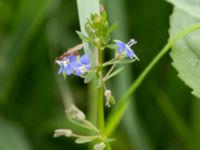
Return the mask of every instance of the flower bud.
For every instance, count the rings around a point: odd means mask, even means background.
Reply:
[[[63,136],[70,137],[74,134],[73,133],[71,130],[67,129],[58,129],[54,131],[54,133],[53,137],[58,137]]]
[[[113,96],[112,95],[110,90],[106,90],[104,93],[104,94],[106,98],[106,104],[105,105],[109,107],[110,107],[110,106],[115,104],[115,100]]]
[[[109,90],[105,90],[104,94],[107,100],[108,99],[109,99],[111,95],[111,91]]]
[[[101,143],[94,145],[94,150],[104,150],[105,149],[105,145],[102,141]]]
[[[77,107],[73,105],[72,104],[68,110],[66,110],[67,117],[74,119],[76,119],[80,121],[86,120],[84,119],[86,118],[84,113],[77,108]]]

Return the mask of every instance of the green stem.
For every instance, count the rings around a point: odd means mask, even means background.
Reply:
[[[104,132],[105,125],[104,118],[104,99],[103,90],[102,75],[102,67],[100,67],[99,72],[99,77],[101,80],[101,85],[98,89],[98,112],[99,124],[99,128],[102,133]],[[101,48],[100,46],[97,50],[98,56],[98,64],[96,65],[102,66],[103,61],[103,57]]]
[[[98,88],[98,112],[99,124],[99,128],[102,133],[104,130],[105,123],[104,122],[104,110],[103,95],[103,87],[102,86]]]
[[[123,116],[128,106],[130,98],[129,100],[129,98],[135,91],[139,86],[145,78],[147,75],[161,58],[167,53],[170,49],[177,41],[178,40],[182,38],[191,32],[200,29],[200,23],[199,23],[190,27],[175,35],[174,37],[170,38],[168,42],[164,47],[157,55],[152,61],[144,70],[141,74],[134,82],[128,90],[123,95],[121,99],[117,105],[110,114],[108,118],[108,123],[107,123],[105,131],[107,136],[110,136],[116,128]]]

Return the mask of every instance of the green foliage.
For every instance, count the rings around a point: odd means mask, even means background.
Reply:
[[[87,33],[89,39],[91,43],[92,44],[96,47],[100,47],[102,45],[106,45],[110,40],[110,31],[113,30],[109,28],[109,24],[107,19],[107,15],[105,11],[100,15],[96,14],[92,14],[90,18],[87,21],[85,25],[85,29]]]
[[[76,31],[76,32],[81,40],[87,43],[89,43],[90,39],[85,35],[82,33],[78,31]]]
[[[105,80],[108,80],[113,77],[120,73],[124,68],[123,66],[117,69],[107,76],[106,75]]]
[[[100,5],[99,0],[77,0],[78,11],[79,15],[79,20],[81,31],[82,34],[88,36],[85,34],[87,34],[85,29],[85,25],[87,21],[88,18],[90,18],[90,15],[93,13],[99,14],[100,12]],[[90,50],[89,45],[85,42],[83,41],[84,48],[85,52],[90,53],[88,54],[93,53]],[[93,7],[88,7],[88,6],[92,6]]]
[[[197,18],[200,19],[200,14],[199,16],[200,12],[200,2],[197,0],[189,0],[191,1],[185,0],[166,0],[171,3],[177,8],[180,10],[184,11],[185,12],[191,17]],[[176,9],[174,12],[177,11]]]
[[[199,98],[200,98],[200,41],[199,34],[200,36],[200,31],[196,31],[196,32],[190,34],[176,43],[173,47],[171,52],[171,56],[173,60],[173,65],[176,69],[178,72],[178,76],[193,90],[192,93]],[[200,1],[189,1],[181,0],[183,1],[170,0],[170,2],[174,4],[175,8],[171,17],[170,22],[170,37],[172,37],[177,33],[186,28],[192,25],[200,22]]]
[[[30,150],[32,149],[29,144],[20,128],[19,128],[15,125],[11,124],[11,123],[6,121],[1,118],[0,119],[0,149],[3,150]]]

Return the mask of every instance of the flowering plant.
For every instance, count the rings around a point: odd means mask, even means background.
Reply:
[[[75,106],[71,105],[66,111],[67,118],[74,124],[82,128],[87,129],[91,131],[87,135],[83,135],[75,132],[70,129],[59,129],[55,130],[54,137],[64,136],[68,137],[72,137],[76,138],[75,142],[79,144],[92,142],[94,144],[93,148],[96,150],[111,149],[110,142],[114,141],[116,140],[110,137],[116,128],[120,121],[127,108],[129,102],[129,98],[132,94],[138,87],[150,71],[154,66],[169,50],[177,41],[189,33],[200,28],[199,24],[194,25],[186,29],[172,37],[167,44],[152,61],[144,70],[141,74],[125,93],[117,104],[112,110],[108,117],[106,126],[105,123],[104,106],[110,107],[115,104],[115,96],[107,86],[107,81],[118,74],[123,70],[122,64],[133,63],[131,62],[140,61],[132,47],[138,42],[134,39],[130,39],[128,43],[126,43],[116,39],[112,40],[110,35],[116,27],[116,23],[110,26],[107,20],[107,15],[104,10],[100,13],[92,13],[85,23],[81,25],[84,26],[84,31],[79,32],[79,31],[76,32],[79,36],[83,43],[76,46],[70,49],[55,61],[59,66],[58,75],[62,74],[65,78],[70,75],[74,75],[83,78],[85,83],[95,83],[97,91],[97,100],[98,110],[97,108],[98,115],[98,119],[97,126],[86,118],[85,114]],[[110,50],[112,52],[112,56],[109,60],[105,60],[104,57]],[[80,51],[84,48],[84,52]]]

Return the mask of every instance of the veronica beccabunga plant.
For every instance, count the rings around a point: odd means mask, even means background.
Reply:
[[[133,49],[133,46],[138,42],[134,39],[130,39],[127,43],[116,39],[111,39],[110,35],[116,27],[116,23],[110,26],[107,19],[107,15],[105,11],[103,11],[99,14],[93,13],[87,20],[84,26],[86,34],[79,31],[75,31],[83,42],[88,44],[90,51],[86,52],[83,51],[83,43],[77,45],[65,52],[58,58],[57,58],[55,63],[59,65],[58,74],[64,76],[64,78],[68,78],[66,77],[72,75],[82,78],[86,84],[91,82],[95,84],[98,92],[96,97],[98,102],[98,126],[95,126],[91,121],[87,120],[85,114],[76,107],[77,106],[71,105],[66,111],[66,115],[69,121],[74,124],[78,126],[92,131],[92,133],[88,133],[88,135],[83,135],[79,133],[76,133],[70,129],[59,129],[55,130],[54,137],[64,136],[69,137],[75,137],[75,142],[79,144],[93,142],[91,143],[95,143],[93,147],[96,150],[111,149],[110,144],[115,139],[109,139],[110,136],[116,128],[120,121],[127,108],[129,102],[129,98],[135,91],[147,75],[155,65],[170,49],[176,42],[178,40],[182,38],[189,33],[198,29],[200,29],[200,24],[196,24],[189,27],[171,37],[166,45],[158,54],[135,81],[125,93],[123,93],[122,97],[111,112],[108,117],[106,126],[104,122],[105,118],[104,113],[104,107],[110,107],[115,104],[115,100],[114,95],[111,90],[107,86],[107,81],[121,72],[123,68],[121,64],[125,64],[140,60]],[[110,51],[112,51],[112,57],[108,60],[104,62],[104,56]]]
[[[82,43],[70,49],[63,54],[55,61],[59,66],[58,74],[64,76],[64,78],[70,75],[74,75],[83,78],[85,83],[88,83],[92,81],[96,83],[96,88],[103,91],[102,93],[104,96],[106,106],[109,107],[116,103],[111,91],[107,88],[106,83],[107,81],[122,71],[123,69],[122,67],[118,68],[118,64],[124,64],[133,62],[139,60],[131,46],[137,43],[135,39],[131,39],[127,44],[119,40],[111,40],[110,35],[115,28],[116,24],[109,26],[107,19],[107,15],[104,10],[100,15],[96,14],[92,14],[88,19],[85,25],[86,35],[78,31],[76,32],[82,40],[90,45],[91,49],[91,53],[85,53],[81,51],[83,48]],[[86,120],[84,113],[77,108],[73,105],[66,110],[67,114],[67,118],[73,123],[80,126],[93,130],[96,134],[92,136],[75,134],[74,132],[69,129],[61,129],[55,130],[54,138],[62,135],[68,137],[76,137],[76,143],[86,143],[95,140],[100,141],[94,147],[94,149],[104,149],[106,142],[113,140],[108,139],[101,129],[97,129],[92,123]],[[109,60],[105,62],[103,56],[111,50],[113,50],[113,57]]]

